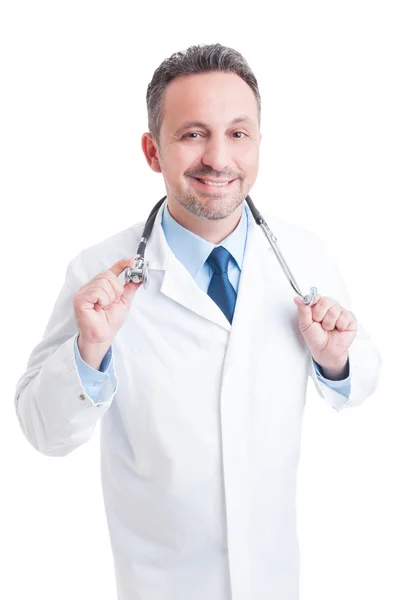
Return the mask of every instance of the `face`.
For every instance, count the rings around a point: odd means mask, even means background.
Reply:
[[[177,77],[168,84],[163,97],[163,119],[158,146],[149,133],[143,135],[142,146],[149,165],[154,171],[163,173],[169,204],[181,207],[199,219],[218,220],[229,216],[241,205],[255,182],[258,171],[260,138],[257,103],[253,90],[235,73],[212,72]]]

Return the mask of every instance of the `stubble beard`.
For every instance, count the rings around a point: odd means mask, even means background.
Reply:
[[[195,194],[194,192],[189,192],[182,196],[173,194],[173,196],[177,202],[189,212],[194,215],[203,220],[219,220],[224,219],[231,215],[243,202],[246,196],[236,195],[212,194],[211,200],[201,200],[199,194]]]

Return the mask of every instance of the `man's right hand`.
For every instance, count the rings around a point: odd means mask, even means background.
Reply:
[[[74,310],[79,331],[78,346],[82,359],[93,368],[98,369],[115,336],[125,321],[134,295],[141,283],[130,282],[124,286],[117,277],[129,266],[134,262],[134,258],[120,260],[107,270],[99,274],[82,286],[73,298]]]

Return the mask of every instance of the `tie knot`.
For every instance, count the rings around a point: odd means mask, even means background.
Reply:
[[[213,249],[208,258],[207,262],[212,266],[216,273],[220,274],[223,273],[227,273],[228,264],[231,256],[228,250],[222,246],[218,246]]]

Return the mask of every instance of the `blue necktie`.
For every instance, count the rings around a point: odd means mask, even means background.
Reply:
[[[210,282],[207,293],[221,309],[230,323],[232,322],[236,300],[236,293],[234,288],[228,278],[228,264],[231,256],[228,250],[221,246],[217,246],[212,251],[206,260],[215,271]]]

